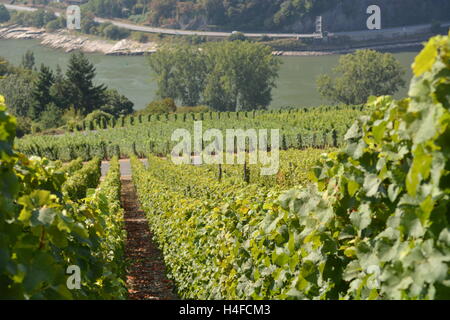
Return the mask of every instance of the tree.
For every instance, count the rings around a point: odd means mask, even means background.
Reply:
[[[46,129],[55,128],[59,127],[64,124],[63,117],[63,113],[61,109],[57,107],[54,103],[49,103],[45,108],[41,114],[39,120],[40,118],[40,123],[42,127],[42,128]]]
[[[27,12],[28,16],[29,22],[33,27],[39,27],[37,28],[43,27],[51,21],[55,20],[57,19],[56,15],[52,12],[41,9],[36,10],[38,11],[32,12]]]
[[[83,12],[81,20],[81,30],[83,33],[90,34],[94,34],[96,30],[95,30],[98,25],[99,25],[94,19],[94,14],[91,12]]]
[[[223,111],[250,110],[262,108],[266,108],[270,103],[272,99],[271,90],[276,86],[275,81],[278,77],[278,73],[281,62],[278,58],[273,56],[270,48],[261,44],[248,42],[236,41],[231,42],[223,42],[219,44],[209,44],[206,48],[207,60],[207,73],[206,86],[204,94],[204,102],[209,106],[217,110]]]
[[[0,23],[6,22],[10,20],[11,17],[10,16],[9,12],[3,4],[0,4]]]
[[[69,82],[65,77],[59,65],[57,65],[56,70],[54,74],[54,82],[50,89],[50,93],[52,100],[61,110],[65,109],[69,109],[72,104],[73,107],[73,103],[71,100],[71,96],[76,95],[75,88]]]
[[[158,91],[158,95],[162,98],[171,98],[180,100],[185,106],[194,106],[199,104],[204,87],[204,83],[206,75],[206,66],[204,60],[204,54],[196,46],[191,46],[187,45],[181,45],[169,47],[164,47],[156,53],[150,56],[150,65],[157,75]]]
[[[66,78],[67,94],[71,102],[78,111],[85,115],[89,113],[103,105],[104,105],[105,93],[106,87],[102,85],[95,86],[93,81],[96,75],[95,67],[89,61],[83,53],[79,52],[71,55],[69,62],[68,69],[66,73]]]
[[[120,94],[117,90],[113,89],[105,90],[105,99],[104,103],[106,104],[99,109],[114,116],[117,118],[118,117],[127,115],[133,112],[134,103],[125,96]]]
[[[9,107],[9,110],[15,115],[21,117],[27,117],[29,113],[30,109],[34,102],[32,95],[33,86],[32,84],[32,80],[29,74],[25,73],[12,73],[0,80],[0,95],[4,96],[5,100]]]
[[[44,110],[47,105],[53,101],[50,90],[55,81],[53,73],[50,68],[42,64],[41,65],[40,70],[36,79],[34,82],[33,97],[35,101],[34,106],[33,104],[32,118],[37,118]]]
[[[224,5],[222,0],[203,0],[203,5],[205,9],[207,18],[209,23],[215,25],[219,25],[224,23],[225,21],[225,10]]]
[[[270,48],[260,44],[239,41],[208,44],[200,48],[187,45],[164,47],[150,57],[150,66],[157,75],[158,95],[162,98],[180,99],[185,106],[194,106],[203,102],[214,109],[222,111],[247,110],[267,107],[271,101],[271,91],[275,84],[275,80],[278,75],[280,60],[272,56]]]
[[[391,95],[397,92],[400,87],[404,87],[406,83],[403,77],[405,72],[399,63],[392,54],[386,53],[381,53],[371,50],[357,50],[355,53],[342,56],[339,61],[339,65],[332,70],[335,75],[334,79],[331,75],[322,75],[317,80],[318,92],[325,98],[335,103],[354,104],[362,104],[367,102],[368,97],[373,95],[377,96],[382,95]]]

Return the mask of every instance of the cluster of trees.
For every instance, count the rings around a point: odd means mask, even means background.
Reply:
[[[81,25],[81,29],[80,31],[86,34],[90,34],[108,38],[109,39],[118,40],[130,37],[130,31],[127,29],[119,27],[110,23],[101,23],[95,22],[94,18],[94,14],[90,12],[84,11],[82,14]]]
[[[92,0],[82,6],[83,10],[91,12],[98,16],[112,18],[126,18],[130,16],[130,15],[143,14],[147,8],[149,0]]]
[[[155,25],[174,24],[198,19],[204,21],[211,25],[230,27],[253,28],[272,28],[285,25],[304,15],[330,6],[329,1],[323,0],[221,0],[199,0],[187,1],[165,0],[91,0],[83,7],[99,16],[104,17],[110,17],[127,18],[134,15],[146,15],[148,23]]]
[[[334,103],[342,103],[350,105],[360,104],[364,104],[370,96],[393,95],[402,87],[404,87],[406,83],[404,79],[405,71],[398,60],[391,53],[382,53],[372,50],[358,50],[354,53],[341,56],[338,64],[330,75],[321,75],[317,80],[317,85],[319,93],[326,99]]]
[[[28,27],[45,28],[50,31],[54,31],[60,29],[65,29],[67,25],[66,18],[62,15],[58,17],[51,11],[40,9],[32,12],[24,11],[14,11],[10,14],[8,10],[4,6],[0,4],[0,23],[4,22],[8,22],[12,24],[16,24]],[[86,34],[90,34],[99,36],[114,40],[118,40],[130,37],[130,31],[124,28],[118,27],[110,23],[99,23],[94,21],[94,16],[91,12],[85,11],[82,14],[81,29],[80,31]]]
[[[20,133],[24,134],[30,132],[33,126],[37,129],[46,129],[59,127],[66,124],[70,125],[95,111],[103,111],[115,117],[126,115],[133,112],[133,103],[114,89],[110,90],[103,85],[94,84],[95,68],[88,60],[83,53],[75,53],[71,55],[67,69],[64,75],[59,65],[55,71],[42,64],[37,71],[32,52],[27,52],[23,57],[21,66],[13,66],[4,59],[0,58],[0,94],[4,96],[13,114],[19,119]]]
[[[383,10],[383,26],[390,27],[412,24],[429,23],[434,20],[450,20],[450,5],[449,0],[306,0],[180,0],[90,0],[84,7],[99,16],[125,18],[139,15],[144,16],[144,21],[156,26],[167,25],[182,27],[210,27],[217,26],[221,28],[248,30],[279,30],[306,31],[305,28],[313,30],[315,15],[322,15],[327,16],[326,27],[331,31],[341,31],[345,29],[360,29],[365,28],[366,10],[369,5],[375,4],[381,6]]]
[[[53,12],[41,9],[34,11],[11,11],[11,13],[2,5],[0,5],[0,18],[0,22],[9,22],[13,24],[17,24],[22,26],[39,28],[47,26],[49,24],[57,24],[65,26],[66,22],[65,17],[57,17]],[[7,14],[1,13],[6,11]],[[2,19],[1,17],[5,17]]]
[[[202,104],[219,111],[227,111],[248,110],[266,108],[272,100],[271,90],[275,85],[281,61],[273,56],[269,47],[260,44],[240,41],[226,41],[218,43],[209,43],[201,47],[182,44],[162,47],[159,51],[149,57],[150,66],[155,73],[158,87],[158,95],[162,98],[171,98],[179,101],[186,106],[196,106]]]

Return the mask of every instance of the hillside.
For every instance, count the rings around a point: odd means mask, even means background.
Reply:
[[[155,26],[160,26],[187,29],[206,29],[211,30],[218,29],[255,31],[313,32],[315,16],[323,15],[325,29],[333,32],[365,29],[367,16],[366,10],[369,5],[376,4],[382,8],[382,21],[383,27],[395,27],[412,24],[430,23],[434,21],[450,21],[450,2],[446,0],[325,0],[197,0],[187,1],[165,0],[91,0],[83,7],[99,16],[108,17],[127,18]]]

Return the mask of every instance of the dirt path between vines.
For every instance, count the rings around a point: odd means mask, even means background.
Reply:
[[[153,241],[144,212],[140,209],[138,199],[130,176],[122,176],[122,204],[124,211],[125,228],[127,233],[127,238],[125,246],[125,257],[130,263],[128,268],[127,283],[129,294],[129,299],[134,300],[166,300],[177,299],[172,281],[167,278],[165,265],[162,256],[161,252]]]

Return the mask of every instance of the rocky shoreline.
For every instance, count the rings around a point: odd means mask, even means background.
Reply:
[[[72,34],[66,30],[54,32],[48,32],[44,29],[28,27],[22,27],[15,25],[13,26],[0,27],[0,39],[32,39],[39,40],[41,44],[56,49],[60,49],[66,52],[70,52],[78,50],[88,53],[101,53],[107,55],[141,55],[154,53],[157,49],[157,44],[152,42],[150,43],[141,43],[126,39],[118,41],[113,41],[98,39],[93,39],[87,36],[82,35]]]

